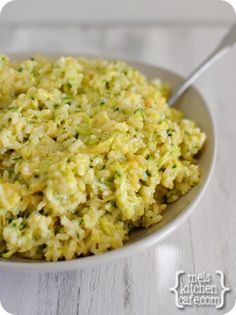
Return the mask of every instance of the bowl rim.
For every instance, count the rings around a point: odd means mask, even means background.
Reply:
[[[146,236],[141,239],[125,245],[125,246],[103,253],[74,259],[65,261],[55,261],[55,262],[23,260],[15,261],[4,259],[0,259],[0,271],[38,272],[51,272],[68,271],[84,269],[89,267],[93,267],[97,265],[104,264],[117,260],[128,257],[152,246],[169,235],[179,227],[191,214],[198,203],[201,199],[208,185],[212,175],[216,158],[216,149],[217,145],[216,140],[216,131],[213,116],[207,104],[207,102],[200,91],[196,87],[194,83],[190,88],[191,90],[195,90],[202,99],[204,104],[203,104],[208,114],[211,125],[212,133],[212,151],[210,163],[206,175],[205,179],[199,191],[186,208],[173,219],[158,230]],[[91,58],[100,58],[109,60],[114,59],[118,59],[142,67],[150,67],[167,73],[174,76],[183,81],[185,77],[171,70],[164,68],[145,62],[120,58],[115,58],[103,56],[104,57],[95,56],[87,54],[82,54],[81,56],[83,56]],[[22,58],[28,58],[28,56],[36,55],[36,52],[21,52],[17,53],[9,53],[8,55],[13,59],[18,60]],[[58,56],[80,56],[79,54],[70,54],[66,53],[62,54],[54,53],[43,53],[50,58],[54,58]]]

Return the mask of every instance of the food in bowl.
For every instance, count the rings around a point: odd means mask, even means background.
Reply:
[[[11,62],[8,57],[1,55],[0,60],[0,251],[2,257],[9,258],[14,255],[32,259],[44,259],[48,261],[67,260],[82,256],[101,253],[120,247],[129,239],[129,233],[136,228],[147,228],[160,222],[168,204],[174,202],[200,182],[200,173],[196,158],[204,143],[206,136],[193,121],[186,119],[180,111],[168,107],[166,100],[169,93],[169,87],[159,80],[150,81],[136,69],[121,61],[111,61],[69,57],[61,57],[55,61],[39,56],[19,62]]]

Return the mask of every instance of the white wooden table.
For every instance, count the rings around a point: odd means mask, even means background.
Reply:
[[[87,315],[132,315],[181,314],[174,304],[174,296],[168,289],[174,285],[175,272],[180,269],[191,272],[222,270],[226,276],[226,283],[232,290],[226,297],[226,310],[230,309],[234,303],[236,295],[236,237],[235,233],[236,221],[236,142],[236,48],[235,51],[226,56],[205,74],[198,82],[198,86],[210,105],[216,122],[218,145],[218,154],[214,173],[206,193],[190,219],[169,237],[152,248],[126,259],[115,262],[105,266],[101,266],[76,272],[66,272],[51,274],[27,274],[0,272],[0,300],[8,312],[18,315],[73,315],[78,314]],[[165,25],[159,26],[154,24],[143,26],[135,25],[88,27],[90,26],[78,27],[71,25],[64,27],[32,27],[28,26],[0,28],[0,51],[5,52],[12,52],[33,50],[39,52],[60,51],[76,53],[104,54],[147,62],[165,67],[186,75],[208,54],[227,29],[226,25],[185,26]],[[224,310],[216,312],[215,308],[203,307],[190,307],[185,310],[185,314],[225,314]]]

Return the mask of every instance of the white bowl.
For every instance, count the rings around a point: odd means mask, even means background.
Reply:
[[[216,148],[214,127],[212,117],[206,103],[201,95],[196,88],[192,87],[189,90],[178,103],[176,107],[183,111],[186,117],[194,120],[207,135],[207,140],[199,157],[199,164],[202,177],[201,182],[188,193],[176,202],[168,206],[167,210],[164,214],[163,219],[160,223],[148,229],[143,229],[130,234],[130,241],[121,248],[102,254],[94,256],[83,257],[69,261],[49,262],[24,259],[16,257],[7,260],[0,258],[0,270],[25,271],[42,271],[47,272],[54,271],[73,270],[106,263],[115,259],[125,257],[145,249],[158,242],[172,232],[184,222],[191,213],[205,191],[213,168],[215,157]],[[128,62],[132,65],[137,68],[149,78],[160,78],[170,84],[171,87],[174,91],[184,80],[184,78],[170,71],[157,67],[138,62]],[[9,56],[14,60],[18,60],[28,58],[33,55],[28,53]],[[57,57],[60,55],[51,55],[51,57]]]

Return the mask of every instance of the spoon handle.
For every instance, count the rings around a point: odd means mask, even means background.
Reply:
[[[186,91],[198,77],[221,57],[228,52],[232,48],[236,41],[236,23],[223,39],[221,42],[213,52],[210,56],[201,63],[189,76],[186,80],[170,98],[168,101],[168,106],[173,106],[176,102]]]

